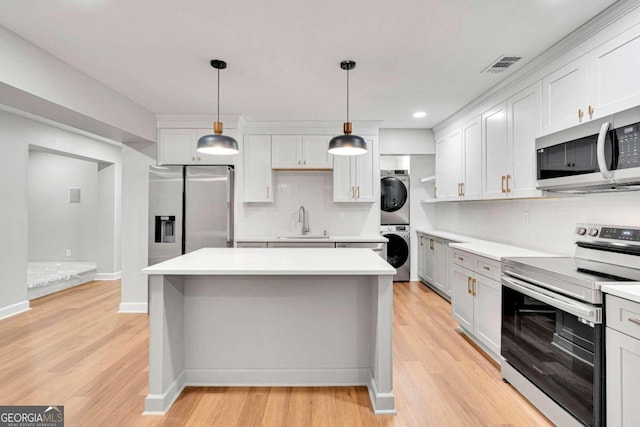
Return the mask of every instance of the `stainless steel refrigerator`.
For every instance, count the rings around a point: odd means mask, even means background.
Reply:
[[[229,166],[151,166],[149,172],[149,266],[204,247],[233,247],[234,169]]]

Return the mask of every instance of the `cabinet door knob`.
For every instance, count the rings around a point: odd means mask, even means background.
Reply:
[[[578,109],[578,116],[580,120],[582,119],[584,115],[584,111],[582,109]]]
[[[464,196],[465,194],[464,185],[466,184],[463,182],[459,185],[461,185],[461,196]]]
[[[351,189],[352,190],[352,194],[351,198],[354,199],[355,199],[355,188],[353,185]]]
[[[300,159],[298,162],[298,165],[302,164],[301,163]]]
[[[510,184],[509,182],[511,178],[511,175],[506,175],[506,191],[507,193],[511,192]]]
[[[430,249],[433,250],[434,248],[434,240],[432,239],[430,239]]]
[[[588,112],[591,117],[595,111],[594,107],[590,105],[588,107]]]
[[[475,296],[477,295],[476,290],[475,291],[476,287],[476,280],[474,277],[472,280],[472,295]]]
[[[504,193],[506,192],[505,186],[506,176],[502,176],[501,179],[501,192]]]
[[[360,197],[360,188],[361,187],[357,186],[357,199],[361,198]]]
[[[306,165],[306,160],[304,160],[303,163],[303,165]]]
[[[468,294],[472,294],[471,287],[471,282],[472,278],[470,277],[468,277]]]
[[[192,161],[195,161],[195,156],[192,156]]]

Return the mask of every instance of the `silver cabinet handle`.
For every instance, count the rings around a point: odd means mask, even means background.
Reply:
[[[640,319],[628,318],[629,321],[635,324],[640,326]]]
[[[490,268],[486,266],[483,266],[483,270],[484,269],[488,271],[490,271]]]

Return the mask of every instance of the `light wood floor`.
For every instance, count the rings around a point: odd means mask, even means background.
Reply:
[[[552,425],[508,385],[502,382],[498,369],[484,357],[457,331],[447,302],[418,282],[398,283],[394,285],[394,388],[398,414],[394,416],[375,416],[371,411],[368,394],[365,387],[269,388],[192,388],[185,390],[165,417],[141,416],[147,391],[148,347],[148,317],[140,314],[117,314],[120,297],[120,281],[97,281],[33,301],[31,311],[0,321],[0,405],[65,405],[66,426],[273,426],[545,426]]]

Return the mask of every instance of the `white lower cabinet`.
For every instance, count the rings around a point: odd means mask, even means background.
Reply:
[[[606,295],[606,363],[607,425],[625,427],[636,426],[640,425],[640,405],[638,405],[638,396],[640,396],[640,304],[635,302],[610,295]]]
[[[420,280],[424,283],[431,286],[442,295],[448,298],[451,298],[451,287],[448,275],[449,256],[448,245],[452,241],[423,233],[418,232],[418,266],[417,273]]]
[[[450,265],[452,276],[452,317],[457,321],[464,332],[472,338],[496,360],[499,360],[500,350],[501,318],[501,299],[500,262],[456,249],[453,253],[453,259]]]

